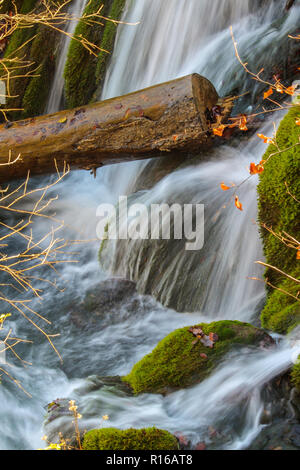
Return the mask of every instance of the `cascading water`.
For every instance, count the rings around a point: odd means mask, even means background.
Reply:
[[[15,335],[35,340],[33,346],[20,346],[23,357],[34,365],[24,370],[17,361],[13,363],[12,373],[34,397],[29,399],[11,383],[5,382],[0,386],[1,414],[0,448],[15,449],[41,447],[43,407],[57,397],[69,397],[77,400],[85,429],[98,427],[100,417],[104,414],[111,416],[108,425],[121,428],[155,426],[185,434],[194,444],[206,438],[208,427],[213,426],[222,434],[217,448],[235,449],[247,448],[262,428],[259,417],[265,406],[262,392],[264,385],[291,366],[294,351],[288,341],[282,341],[278,347],[264,351],[246,348],[236,354],[232,352],[212,375],[200,384],[165,396],[147,394],[137,397],[129,397],[109,387],[88,389],[87,375],[124,375],[167,334],[177,328],[203,321],[226,318],[254,321],[257,306],[263,297],[263,287],[246,278],[257,274],[253,262],[261,257],[261,248],[256,226],[256,196],[254,180],[242,186],[239,194],[244,206],[243,214],[229,207],[223,209],[225,195],[218,189],[221,181],[240,183],[247,175],[245,168],[250,161],[259,161],[265,147],[252,137],[246,145],[221,147],[208,155],[206,163],[197,161],[168,175],[151,189],[133,195],[132,200],[150,204],[154,202],[203,202],[207,208],[206,242],[200,253],[187,253],[167,243],[159,262],[165,262],[163,280],[156,279],[149,262],[143,271],[137,265],[145,245],[127,243],[124,247],[120,265],[110,253],[113,269],[136,280],[140,291],[160,298],[166,308],[147,295],[133,294],[100,318],[96,328],[88,329],[79,328],[70,319],[69,312],[75,309],[88,288],[105,277],[97,262],[98,243],[80,251],[79,265],[65,265],[61,274],[69,281],[65,293],[49,288],[44,296],[43,314],[53,322],[52,332],[62,334],[54,342],[64,358],[63,366],[48,345],[25,321],[10,319],[6,322]],[[258,68],[267,51],[270,62],[289,32],[299,23],[300,8],[295,6],[289,14],[283,14],[284,1],[265,1],[260,9],[256,9],[259,2],[234,0],[137,0],[128,2],[124,18],[127,22],[142,21],[139,26],[119,26],[115,50],[107,76],[102,98],[107,98],[196,71],[211,80],[221,96],[233,89],[243,90],[244,73],[235,57],[228,27],[233,24],[241,53]],[[94,238],[97,205],[102,202],[116,203],[120,194],[125,194],[137,181],[144,163],[118,165],[98,170],[95,181],[88,173],[77,172],[67,177],[59,187],[60,199],[55,205],[56,213],[85,237]],[[62,433],[68,424],[68,419],[62,417],[59,424]],[[74,232],[66,226],[63,234],[72,238]],[[51,110],[58,110],[61,93],[57,88],[58,101]],[[44,221],[36,228],[42,233],[47,227]],[[159,253],[155,244],[152,248],[153,259]],[[182,314],[166,307],[170,305],[182,312],[195,312]],[[61,60],[65,60],[66,52],[61,52]]]
[[[55,112],[59,109],[62,98],[64,83],[64,79],[63,74],[67,56],[67,54],[71,39],[70,38],[74,32],[76,27],[76,21],[71,21],[67,23],[65,32],[69,35],[63,35],[60,54],[56,68],[54,77],[50,92],[50,93],[46,110],[46,114],[50,114]],[[76,18],[80,17],[85,6],[86,0],[76,0],[71,2],[70,6],[68,10],[68,14]]]

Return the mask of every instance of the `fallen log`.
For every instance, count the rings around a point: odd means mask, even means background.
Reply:
[[[217,126],[223,118],[219,115],[222,108],[222,115],[229,114],[233,100],[220,100],[213,85],[206,79],[196,74],[188,76],[129,94],[71,110],[65,110],[57,113],[5,124],[0,126],[0,183],[27,176],[29,169],[31,175],[50,173],[66,164],[72,169],[86,169],[93,170],[102,165],[147,158],[178,152],[195,153],[211,144],[212,128],[217,114]],[[10,164],[6,165],[9,157]]]

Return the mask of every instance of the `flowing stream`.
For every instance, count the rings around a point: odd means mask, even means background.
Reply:
[[[105,260],[114,276],[125,276],[137,282],[138,291],[129,295],[98,319],[97,328],[80,328],[72,319],[72,315],[88,289],[110,277],[99,265],[97,258],[100,241],[79,247],[78,264],[65,264],[60,271],[65,292],[58,292],[52,287],[47,288],[42,304],[34,306],[52,322],[50,333],[61,333],[54,343],[64,358],[62,366],[47,342],[24,320],[7,319],[15,335],[34,340],[31,346],[20,346],[23,357],[34,365],[25,369],[11,358],[11,371],[33,398],[28,398],[9,381],[0,385],[0,449],[28,449],[42,447],[42,425],[46,404],[57,398],[72,398],[77,400],[85,429],[103,426],[115,426],[121,428],[155,426],[185,435],[193,445],[200,441],[213,448],[246,449],[262,429],[261,416],[267,405],[263,391],[267,383],[290,367],[297,351],[288,339],[281,339],[275,348],[268,350],[246,348],[230,354],[207,380],[193,387],[165,396],[148,394],[132,398],[110,386],[94,387],[88,384],[97,383],[97,376],[126,375],[137,361],[154,348],[158,341],[176,328],[204,321],[232,319],[257,323],[264,296],[264,285],[247,278],[262,275],[262,270],[255,267],[254,261],[262,258],[262,248],[255,222],[257,215],[255,177],[242,186],[239,194],[244,206],[243,214],[229,205],[225,210],[226,196],[219,188],[220,181],[240,183],[247,178],[249,161],[259,161],[266,147],[255,136],[234,145],[229,143],[212,151],[201,161],[197,159],[168,174],[150,189],[137,190],[131,197],[133,201],[148,204],[155,202],[205,203],[205,243],[202,251],[186,253],[179,242],[166,242],[161,253],[159,244],[148,245],[144,241],[107,245]],[[105,82],[102,99],[118,95],[197,71],[212,81],[221,97],[234,90],[245,91],[245,74],[235,57],[229,27],[232,23],[242,56],[258,70],[267,56],[270,64],[275,61],[289,32],[299,24],[300,6],[296,6],[284,14],[285,1],[219,0],[130,0],[127,4],[123,19],[127,22],[141,21],[138,26],[121,25],[118,29],[115,48]],[[52,191],[60,196],[54,203],[56,214],[67,223],[62,233],[67,237],[95,238],[96,208],[102,202],[116,204],[120,195],[132,193],[132,188],[138,188],[141,174],[149,162],[133,162],[99,169],[95,180],[86,172],[74,172]],[[58,110],[63,86],[62,72],[68,48],[66,41],[62,50],[47,112]],[[35,229],[42,234],[50,227],[48,222],[40,220]],[[272,122],[262,121],[261,130],[268,136],[272,131]],[[70,425],[67,417],[62,417],[57,425],[62,432]],[[151,255],[145,267],[141,268],[140,261],[146,249]],[[218,440],[214,441],[208,437],[208,429],[212,427],[218,431]],[[163,278],[156,277],[157,257],[162,264]],[[248,112],[254,105],[254,95],[244,102]],[[75,4],[78,12],[82,10],[83,2],[78,0]],[[100,422],[103,414],[111,416],[108,422]]]
[[[61,48],[57,65],[51,88],[47,106],[46,110],[46,114],[50,114],[55,112],[59,110],[62,99],[64,84],[64,80],[63,75],[69,46],[71,41],[70,36],[64,35],[60,46]],[[73,0],[70,5],[68,9],[68,14],[76,18],[80,17],[83,11],[86,1],[87,0]],[[65,31],[68,35],[72,35],[74,33],[76,26],[76,21],[71,21],[67,23]]]

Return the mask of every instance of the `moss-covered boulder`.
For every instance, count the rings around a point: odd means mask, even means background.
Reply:
[[[200,341],[195,341],[195,337],[187,327],[176,330],[160,341],[154,350],[135,365],[130,373],[122,379],[132,387],[135,394],[144,393],[164,393],[196,384],[206,378],[232,348],[239,345],[269,345],[273,343],[272,338],[262,330],[249,324],[236,321],[221,321],[208,324],[201,324],[196,326],[201,329],[206,336],[213,332],[218,338],[212,348],[208,347]]]
[[[178,442],[175,436],[166,431],[154,428],[120,430],[115,428],[109,428],[92,430],[86,433],[83,440],[83,449],[86,450],[179,450]]]
[[[268,160],[265,166],[265,171],[261,174],[260,183],[258,187],[259,201],[259,222],[264,224],[278,234],[286,233],[297,239],[300,232],[300,177],[300,146],[295,145],[299,143],[300,133],[300,127],[296,124],[296,120],[300,115],[300,107],[295,105],[284,118],[279,127],[276,139],[279,149],[288,150],[275,154],[279,151],[274,145],[270,145],[263,159]],[[262,314],[262,326],[283,334],[300,322],[300,304],[296,299],[282,292],[285,291],[295,296],[299,289],[299,285],[272,269],[267,269],[265,276],[271,284],[282,290],[278,291],[269,288],[267,302]],[[284,243],[266,229],[262,229],[262,235],[265,255],[267,263],[294,277],[299,280],[300,269],[295,250]]]
[[[108,61],[112,52],[117,29],[117,25],[112,22],[103,20],[103,24],[99,24],[98,22],[89,24],[82,21],[79,22],[75,30],[75,37],[79,38],[81,36],[85,37],[89,42],[94,44],[103,50],[96,56],[92,54],[86,49],[76,40],[71,40],[64,72],[65,84],[65,97],[67,106],[71,108],[89,103],[94,93],[104,78]],[[102,0],[103,7],[101,11],[102,16],[115,20],[119,20],[122,14],[125,4],[125,0]],[[87,5],[83,14],[92,14],[98,11],[100,5],[98,0],[91,0]]]

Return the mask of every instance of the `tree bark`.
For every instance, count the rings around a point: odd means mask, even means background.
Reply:
[[[223,106],[223,115],[230,113],[232,100],[220,101],[212,84],[206,79],[196,74],[181,78],[133,93],[71,110],[66,110],[53,114],[0,125],[0,183],[27,176],[29,169],[31,175],[50,173],[56,171],[55,160],[58,168],[62,168],[65,162],[73,169],[94,169],[103,165],[164,155],[177,152],[198,153],[200,149],[211,145],[213,110],[218,103]],[[19,160],[12,164],[4,165],[8,160],[13,161],[20,155]]]

